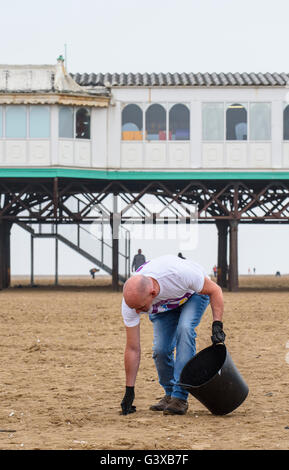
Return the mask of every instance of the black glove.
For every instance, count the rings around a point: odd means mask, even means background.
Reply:
[[[219,343],[224,343],[226,335],[225,334],[223,331],[223,323],[220,321],[214,321],[212,324],[212,334],[211,338],[213,345],[215,345]]]
[[[132,413],[133,413],[136,411],[136,407],[132,405],[133,402],[135,397],[134,388],[135,387],[126,386],[126,392],[123,399],[121,403],[122,413],[120,414],[126,415]]]

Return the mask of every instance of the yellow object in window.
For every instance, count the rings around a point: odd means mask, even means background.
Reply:
[[[142,131],[123,131],[122,134],[122,140],[128,140],[132,141],[139,140],[137,141],[142,140]]]

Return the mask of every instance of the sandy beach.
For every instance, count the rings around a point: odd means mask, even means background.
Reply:
[[[59,286],[54,286],[54,278],[35,278],[35,287],[29,287],[29,278],[13,277],[11,288],[1,291],[1,342],[0,449],[16,450],[41,449],[187,449],[289,449],[289,329],[288,324],[289,276],[240,276],[240,290],[236,294],[224,290],[225,307],[224,326],[227,347],[236,365],[250,388],[249,397],[238,409],[226,416],[213,416],[195,397],[189,396],[189,410],[185,416],[168,416],[150,411],[148,407],[164,394],[159,385],[152,357],[152,327],[146,315],[141,318],[142,359],[136,385],[136,413],[126,416],[120,415],[120,404],[124,391],[123,353],[125,344],[125,332],[120,312],[121,292],[111,292],[110,278],[99,276],[95,279],[75,276],[59,278]],[[211,310],[209,306],[198,329],[197,346],[198,351],[210,345],[211,325]]]

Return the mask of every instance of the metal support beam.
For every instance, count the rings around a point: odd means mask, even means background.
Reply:
[[[143,223],[175,223],[175,219],[190,216],[192,205],[198,208],[198,223],[218,223],[218,263],[220,270],[217,283],[234,291],[238,289],[238,252],[237,235],[239,223],[289,224],[289,180],[205,180],[150,180],[106,180],[60,178],[0,178],[0,221],[35,224],[80,224],[103,223],[103,217],[111,226],[112,234],[112,266],[114,291],[119,289],[119,232],[120,224]],[[229,284],[225,276],[227,260],[227,237],[228,225],[230,223]],[[147,201],[147,196],[164,205],[156,214]],[[1,286],[9,283],[7,261],[4,275],[1,269]],[[112,195],[114,199],[114,208],[110,209]],[[103,245],[99,257],[104,258]],[[220,227],[223,222],[227,224],[227,229]],[[119,208],[117,208],[117,198],[119,198]],[[78,246],[80,241],[78,235]]]
[[[216,223],[218,234],[218,265],[217,282],[220,287],[227,287],[227,279],[228,269],[227,256],[228,234],[228,221],[219,221]]]
[[[0,224],[0,290],[4,289],[10,286],[10,235],[12,223],[5,221],[1,221]]]
[[[111,219],[112,241],[112,288],[115,292],[119,290],[119,228],[120,222],[118,214],[117,200],[117,196],[118,195],[114,194],[113,199],[113,211]]]
[[[229,281],[228,283],[229,291],[238,291],[239,284],[238,286],[238,221],[233,219],[230,223],[230,250],[229,273]]]

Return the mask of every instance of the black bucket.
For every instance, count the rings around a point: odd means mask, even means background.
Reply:
[[[213,345],[204,349],[194,356],[183,368],[180,378],[180,385],[201,402],[213,415],[224,415],[231,412],[241,405],[248,395],[249,388],[234,364],[231,357],[224,344]]]

